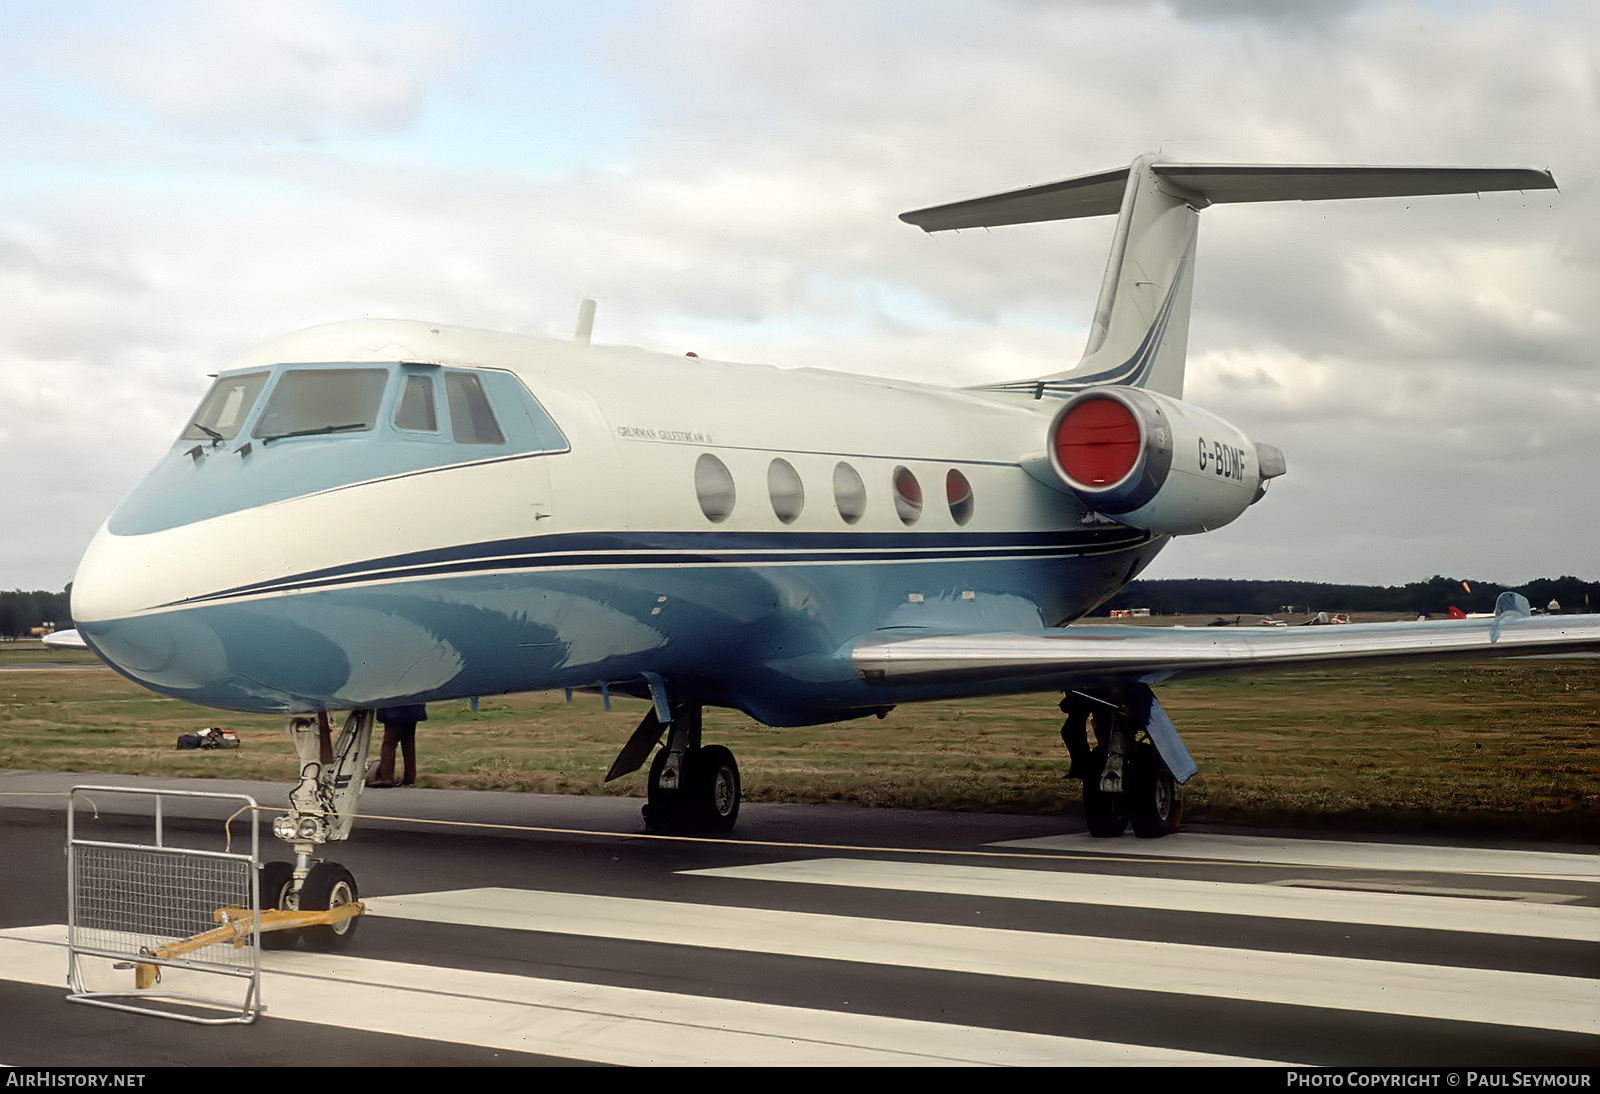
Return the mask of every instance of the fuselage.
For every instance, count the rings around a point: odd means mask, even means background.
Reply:
[[[1104,600],[1148,563],[1166,539],[1109,521],[1027,471],[1060,404],[1018,393],[948,389],[810,369],[789,370],[400,321],[364,321],[312,329],[265,346],[220,375],[192,425],[100,530],[77,571],[73,613],[82,637],[109,663],[146,687],[202,704],[249,711],[343,709],[565,687],[645,693],[652,673],[681,700],[735,707],[773,725],[838,719],[951,690],[865,687],[852,669],[849,650],[862,635],[894,629],[935,632],[1028,631],[1063,624]]]

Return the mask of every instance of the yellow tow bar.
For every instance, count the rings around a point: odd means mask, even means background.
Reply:
[[[219,943],[230,942],[237,948],[244,947],[253,936],[256,925],[253,915],[247,908],[226,907],[213,911],[213,918],[220,926],[192,937],[162,946],[150,952],[148,956],[160,960],[167,960]],[[259,914],[259,928],[261,933],[317,926],[336,925],[363,913],[365,905],[356,900],[327,910],[315,911],[266,910]],[[160,965],[141,961],[135,965],[135,987],[143,991],[160,980]]]

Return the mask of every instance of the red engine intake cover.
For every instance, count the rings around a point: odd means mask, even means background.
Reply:
[[[1059,421],[1055,439],[1056,452],[1061,467],[1072,481],[1084,487],[1097,488],[1115,485],[1124,479],[1137,463],[1143,447],[1139,425],[1132,411],[1119,400],[1107,397],[1084,399],[1070,409]]]

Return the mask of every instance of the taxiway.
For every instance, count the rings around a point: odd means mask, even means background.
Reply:
[[[1089,840],[1076,820],[749,804],[736,839],[676,840],[644,836],[635,800],[400,789],[367,793],[355,838],[332,855],[354,870],[371,913],[344,953],[270,952],[263,955],[265,1016],[249,1027],[203,1028],[65,1003],[63,792],[81,782],[251,791],[265,804],[283,801],[283,785],[0,772],[0,817],[11,875],[0,889],[0,1064],[114,1066],[292,1064],[394,1065],[575,1064],[1027,1064],[1194,1063],[1591,1065],[1600,1060],[1600,856],[1578,847],[1468,846],[1194,830],[1161,841]]]

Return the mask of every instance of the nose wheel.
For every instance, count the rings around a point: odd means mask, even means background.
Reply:
[[[296,889],[294,865],[285,861],[272,861],[262,865],[259,877],[261,913],[260,926],[261,949],[266,950],[286,950],[303,941],[308,949],[323,951],[341,950],[350,944],[360,923],[361,908],[354,878],[346,868],[337,863],[317,862],[312,867]]]
[[[332,911],[358,902],[358,890],[351,872],[339,863],[319,862],[313,866],[300,891],[299,906],[301,911]],[[302,928],[302,937],[308,949],[327,952],[344,949],[351,943],[361,922],[360,915]]]
[[[261,911],[294,911],[299,909],[294,891],[294,868],[291,863],[283,861],[273,861],[262,864],[258,880]],[[292,948],[300,939],[300,929],[286,928],[272,931],[263,930],[261,934],[261,946],[263,950],[280,950]]]

